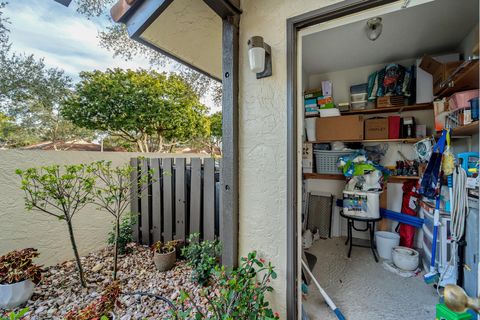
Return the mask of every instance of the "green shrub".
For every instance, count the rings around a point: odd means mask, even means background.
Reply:
[[[120,226],[120,231],[118,241],[118,246],[119,254],[124,254],[129,253],[128,251],[127,244],[133,242],[133,226],[136,222],[136,217],[130,215],[125,215],[122,219]],[[109,232],[109,236],[107,242],[110,246],[115,244],[115,227],[116,229],[115,222],[112,228],[112,231]]]
[[[277,276],[271,263],[266,264],[263,259],[257,259],[256,252],[250,252],[247,257],[242,258],[240,267],[231,271],[227,271],[224,267],[217,267],[215,274],[214,285],[199,291],[201,295],[207,298],[207,310],[203,309],[197,305],[194,299],[187,293],[183,291],[180,297],[181,308],[176,311],[171,311],[172,319],[209,319],[214,320],[237,319],[260,320],[268,320],[279,319],[278,313],[274,313],[266,299],[266,293],[274,290],[269,284],[271,280],[276,278]],[[190,301],[190,307],[186,307],[186,301]]]
[[[23,309],[22,309],[17,313],[13,311],[12,311],[5,316],[5,317],[0,315],[0,320],[18,320],[24,318],[24,316],[29,310],[29,308],[27,307]]]
[[[191,234],[188,240],[188,245],[182,249],[182,254],[187,260],[187,264],[193,268],[192,275],[192,280],[203,286],[209,283],[211,275],[218,263],[218,259],[221,254],[222,248],[221,242],[217,240],[211,241],[208,240],[200,241],[199,233]]]

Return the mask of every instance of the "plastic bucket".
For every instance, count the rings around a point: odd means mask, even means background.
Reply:
[[[307,140],[310,141],[315,141],[316,139],[316,117],[312,117],[314,118],[309,118],[305,119],[305,127],[307,135]]]
[[[384,231],[376,231],[375,234],[375,238],[377,251],[380,257],[387,260],[392,260],[392,249],[399,245],[400,240],[400,236],[396,233]]]

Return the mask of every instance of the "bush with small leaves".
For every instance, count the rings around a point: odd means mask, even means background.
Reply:
[[[200,236],[197,232],[190,235],[187,246],[182,250],[182,254],[187,260],[187,264],[193,268],[192,275],[192,280],[203,286],[208,284],[212,273],[218,264],[222,250],[222,246],[219,240],[210,241],[208,240],[200,241]]]
[[[214,276],[213,286],[201,290],[200,294],[208,300],[207,309],[203,309],[191,298],[189,293],[182,291],[180,298],[181,308],[170,312],[172,319],[206,319],[217,320],[234,319],[267,320],[279,319],[279,314],[272,311],[266,298],[266,293],[274,290],[269,284],[271,280],[276,278],[277,276],[271,263],[267,263],[262,259],[258,259],[256,252],[250,252],[248,256],[241,259],[241,264],[239,268],[229,271],[222,267],[217,267]],[[186,307],[188,301],[191,307]]]
[[[119,283],[115,281],[110,284],[106,286],[100,298],[95,301],[91,303],[83,309],[79,310],[72,310],[65,315],[64,320],[92,320],[97,319],[104,320],[110,319],[109,316],[114,309],[120,305],[119,298],[121,291]]]
[[[41,268],[33,263],[33,259],[39,256],[37,249],[29,248],[21,250],[15,250],[8,253],[6,255],[0,256],[0,284],[11,284],[20,282],[26,280],[30,280],[37,285],[41,280]]]

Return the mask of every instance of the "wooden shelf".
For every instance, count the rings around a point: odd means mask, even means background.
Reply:
[[[459,127],[452,129],[451,134],[452,137],[461,136],[471,136],[479,133],[479,121],[475,121],[467,125]]]
[[[304,179],[317,179],[336,180],[345,180],[345,177],[341,174],[329,174],[311,173],[304,173],[303,175]]]
[[[402,138],[398,139],[384,139],[364,140],[339,140],[337,141],[346,142],[356,142],[367,143],[388,142],[409,143],[415,143],[426,138]],[[330,143],[333,141],[329,140],[319,140],[317,141],[306,141],[306,143],[310,143],[314,144],[321,143]]]
[[[357,110],[347,111],[340,113],[343,115],[368,114],[374,114],[387,113],[412,111],[423,110],[433,110],[433,104],[431,103],[425,103],[421,104],[418,104],[406,106],[399,107],[379,108],[373,109]]]
[[[465,67],[461,69],[444,82],[446,86],[436,95],[438,98],[447,97],[457,92],[466,90],[477,89],[479,88],[479,60],[471,60]]]
[[[341,174],[330,174],[308,173],[304,173],[303,175],[304,179],[315,179],[336,180],[345,180],[345,177]],[[391,176],[388,178],[388,182],[393,183],[401,183],[408,180],[418,180],[419,178],[420,177],[412,176]]]

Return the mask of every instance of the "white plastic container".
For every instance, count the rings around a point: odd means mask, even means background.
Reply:
[[[367,218],[380,218],[379,201],[380,192],[374,192],[352,191],[343,191],[343,210],[345,215],[356,217]]]
[[[377,251],[380,257],[387,260],[392,260],[392,252],[393,248],[399,245],[400,240],[400,236],[396,233],[384,231],[375,231],[375,239]]]
[[[358,102],[367,100],[367,94],[366,92],[364,93],[351,94],[351,102]]]
[[[307,140],[310,141],[315,141],[316,139],[316,117],[311,117],[313,118],[306,118],[305,121],[305,127],[307,135]]]
[[[368,101],[364,100],[364,101],[351,102],[351,109],[354,110],[362,110],[366,108],[368,104]]]

